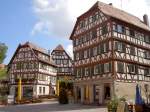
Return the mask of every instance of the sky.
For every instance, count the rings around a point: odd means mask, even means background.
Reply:
[[[14,53],[19,43],[24,43],[27,41],[29,41],[39,46],[48,50],[51,50],[55,48],[58,44],[62,44],[68,53],[72,56],[72,44],[71,40],[69,40],[70,35],[73,29],[77,17],[79,16],[89,9],[97,0],[1,0],[0,3],[0,42],[5,43],[8,47],[7,56],[5,60],[4,61],[5,64],[8,64]],[[132,14],[142,19],[142,18],[144,14],[148,14],[148,15],[150,19],[150,0],[98,0],[100,1],[106,3],[113,3],[113,6],[123,10]]]

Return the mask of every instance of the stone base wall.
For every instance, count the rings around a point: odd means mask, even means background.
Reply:
[[[146,98],[146,96],[144,90],[145,92],[145,88],[144,85],[147,84],[148,84],[149,88],[150,91],[150,83],[149,82],[145,82],[131,83],[117,82],[115,82],[114,85],[115,91],[115,95],[120,98],[121,97],[125,97],[128,101],[132,101],[134,104],[135,100],[136,90],[136,85],[139,84],[141,89],[142,96],[145,100]]]

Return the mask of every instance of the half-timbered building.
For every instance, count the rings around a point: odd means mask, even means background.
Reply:
[[[56,66],[53,62],[51,58],[49,53],[44,49],[37,46],[29,42],[24,43],[26,44],[19,44],[19,45],[12,58],[9,64],[8,68],[9,80],[10,90],[10,94],[13,95],[17,96],[17,92],[18,84],[19,79],[21,79],[22,97],[28,98],[41,96],[46,95],[53,95],[55,94],[56,86],[56,74],[57,74],[56,70]]]
[[[60,80],[71,80],[69,81],[73,80],[73,76],[72,72],[73,72],[72,64],[72,60],[70,56],[68,54],[64,49],[62,45],[58,45],[51,53],[52,58],[55,64],[56,66],[57,64],[57,79]]]
[[[106,4],[98,1],[85,13],[78,17],[70,38],[73,42],[74,62],[74,70],[75,78],[74,85],[75,101],[83,103],[97,103],[102,104],[116,95],[116,96],[120,97],[125,96],[126,98],[131,100],[134,99],[135,93],[135,87],[138,83],[141,87],[142,93],[144,96],[144,87],[148,87],[150,83],[150,29],[147,15],[143,15],[143,21],[136,17],[122,10],[116,8],[111,4]]]

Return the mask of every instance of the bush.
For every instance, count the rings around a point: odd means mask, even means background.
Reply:
[[[118,99],[116,98],[112,99],[112,100],[108,102],[107,109],[108,107],[108,112],[116,112],[117,110],[118,103]]]
[[[63,88],[61,88],[59,94],[59,103],[62,104],[68,104],[68,99],[66,90]]]

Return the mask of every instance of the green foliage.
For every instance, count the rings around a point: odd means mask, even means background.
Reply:
[[[59,95],[59,103],[62,104],[68,104],[68,91],[72,91],[73,89],[73,83],[72,82],[62,81],[60,83],[59,81],[59,86],[60,90]]]
[[[59,103],[62,104],[68,104],[68,100],[67,93],[66,89],[62,88],[61,87],[59,94]]]
[[[3,63],[4,59],[5,59],[7,50],[8,48],[4,43],[0,43],[0,64]]]
[[[116,112],[117,110],[117,109],[119,102],[123,101],[124,103],[126,100],[124,96],[120,98],[119,98],[115,96],[115,97],[108,102],[107,107],[109,112]]]
[[[7,69],[6,68],[4,69],[0,69],[0,79],[6,78],[7,74]]]
[[[110,100],[107,105],[108,109],[109,110],[113,110],[111,111],[116,112],[119,100],[117,98],[113,98],[115,99]]]

